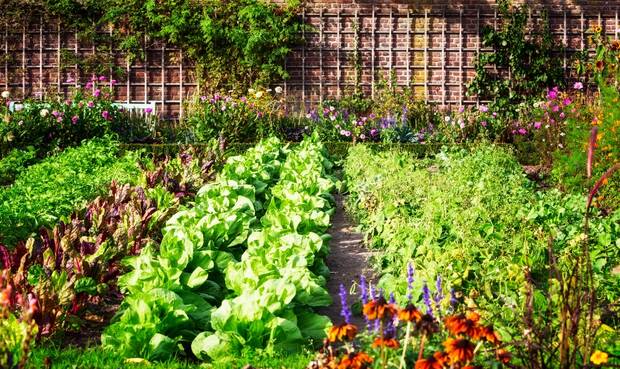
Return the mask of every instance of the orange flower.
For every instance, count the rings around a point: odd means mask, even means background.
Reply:
[[[400,310],[398,313],[398,319],[401,321],[413,322],[417,322],[421,320],[422,316],[421,312],[412,304],[408,304],[405,308]]]
[[[448,357],[442,352],[434,352],[433,356],[418,360],[415,364],[414,369],[442,369],[447,362]]]
[[[378,299],[372,300],[364,305],[363,310],[364,315],[370,320],[382,319],[385,317],[395,316],[397,313],[396,307],[392,304],[388,304],[384,297],[379,297]]]
[[[508,364],[510,362],[512,355],[507,351],[503,349],[498,349],[496,352],[496,356],[499,361],[504,364]]]
[[[450,316],[445,319],[445,325],[448,330],[454,335],[459,335],[464,334],[468,336],[473,339],[479,339],[482,333],[481,329],[478,324],[480,317],[478,313],[472,312],[466,316],[462,314],[455,316]]]
[[[340,362],[337,369],[364,369],[369,368],[370,364],[372,364],[373,360],[370,356],[363,352],[353,352],[346,355]]]
[[[393,349],[400,347],[399,343],[396,339],[392,338],[385,338],[379,337],[374,340],[374,341],[372,345],[373,348],[375,348],[383,346],[389,348],[395,348]]]
[[[472,360],[474,356],[474,350],[475,348],[472,342],[467,339],[462,338],[458,339],[448,338],[443,344],[449,357],[452,364],[459,362],[464,363],[468,362]]]
[[[590,359],[593,364],[598,365],[604,364],[608,362],[608,354],[604,352],[597,350],[591,355]]]
[[[357,327],[354,325],[345,323],[340,325],[331,327],[328,336],[329,342],[334,342],[348,340],[353,340],[357,333]]]
[[[501,343],[501,341],[497,333],[494,331],[492,326],[485,326],[480,328],[480,335],[482,339],[492,344],[497,345]]]

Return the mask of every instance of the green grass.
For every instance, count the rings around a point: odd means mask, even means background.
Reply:
[[[240,369],[249,364],[258,369],[304,369],[313,357],[312,353],[306,351],[302,353],[286,355],[276,354],[270,354],[253,351],[246,352],[240,357],[230,357],[224,361],[208,363],[191,362],[183,359],[174,360],[166,362],[154,363],[145,362],[139,363],[128,363],[121,357],[109,351],[104,350],[100,347],[94,347],[85,349],[73,348],[62,349],[54,346],[34,348],[26,368],[33,369],[49,368],[58,369],[119,369],[124,368],[175,369],[191,369],[195,368],[208,369]]]

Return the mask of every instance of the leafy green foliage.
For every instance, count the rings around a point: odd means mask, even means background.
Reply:
[[[101,70],[101,64],[108,64],[113,58],[112,49],[120,49],[128,52],[130,60],[143,56],[143,46],[145,39],[162,40],[183,50],[185,54],[197,67],[199,76],[209,87],[230,89],[255,84],[269,85],[273,81],[288,77],[283,62],[294,46],[299,43],[303,24],[295,11],[300,2],[294,1],[279,5],[259,0],[224,1],[220,0],[197,1],[193,0],[149,0],[145,1],[131,0],[78,1],[72,0],[29,0],[29,7],[12,0],[0,7],[0,22],[4,20],[8,24],[16,24],[15,20],[27,21],[32,17],[43,15],[53,19],[60,18],[66,27],[80,32],[81,38],[105,45],[105,52],[101,46],[98,55],[106,54],[106,59],[94,59],[92,65],[84,65],[85,69],[93,72]],[[113,25],[112,32],[107,32],[108,25]]]
[[[0,186],[8,185],[12,183],[19,174],[25,170],[28,165],[33,164],[36,160],[36,151],[32,145],[23,150],[17,149],[12,150],[4,157],[0,161]]]
[[[0,244],[1,268],[8,269],[11,288],[22,298],[30,294],[40,301],[36,319],[41,337],[56,334],[60,328],[69,328],[66,322],[76,322],[74,318],[87,315],[97,296],[107,296],[110,291],[114,291],[117,277],[122,271],[121,259],[129,255],[135,255],[145,246],[155,244],[160,240],[161,227],[177,210],[182,199],[191,196],[196,185],[201,185],[211,178],[211,165],[213,161],[210,155],[192,157],[190,150],[173,159],[167,158],[159,162],[152,172],[144,172],[146,187],[133,187],[112,182],[108,195],[99,197],[72,215],[67,223],[61,222],[52,230],[41,229],[40,236],[17,244],[16,248],[10,252]],[[11,306],[18,311],[21,306]]]
[[[113,179],[123,183],[132,183],[138,175],[137,155],[132,153],[119,157],[119,144],[108,138],[90,140],[76,148],[67,149],[59,155],[50,157],[26,169],[11,186],[0,190],[0,236],[3,242],[10,246],[21,240],[25,240],[42,226],[52,226],[58,222],[61,217],[66,216],[89,200],[103,193]]]
[[[567,261],[575,250],[575,241],[581,233],[586,200],[580,195],[564,195],[558,192],[537,193],[510,153],[496,147],[483,145],[470,153],[462,152],[441,153],[434,160],[414,160],[407,154],[393,151],[377,154],[365,147],[354,147],[344,165],[350,194],[349,209],[359,220],[372,246],[381,250],[374,259],[376,267],[383,272],[382,285],[389,287],[398,286],[403,294],[405,286],[398,274],[410,260],[416,265],[418,285],[439,275],[466,293],[465,298],[493,316],[493,320],[505,340],[518,339],[522,331],[519,324],[524,301],[525,267],[529,268],[536,284],[545,290],[548,271],[547,246],[552,239],[555,252]],[[597,292],[611,308],[618,297],[618,277],[613,275],[613,268],[619,264],[617,215],[591,219],[592,234],[591,255],[595,265]],[[543,298],[535,298],[535,312],[545,312],[546,304]]]
[[[492,48],[493,52],[479,54],[475,67],[477,75],[468,87],[468,93],[477,95],[483,99],[493,100],[496,111],[514,118],[518,107],[533,97],[540,96],[549,88],[559,85],[563,77],[563,72],[558,60],[553,53],[557,50],[549,26],[548,17],[543,17],[540,23],[532,24],[528,21],[528,10],[526,6],[515,5],[509,0],[498,1],[499,11],[503,21],[497,30],[492,27],[483,28],[481,37],[484,46]],[[489,68],[491,65],[497,69]],[[494,72],[499,69],[500,73]]]
[[[325,172],[331,168],[331,164],[327,159],[321,145],[306,139],[289,154],[281,169],[279,182],[272,188],[272,198],[261,221],[262,229],[254,232],[248,237],[247,248],[239,262],[230,263],[226,270],[226,286],[234,292],[211,315],[212,332],[203,332],[192,341],[192,351],[200,358],[218,358],[240,352],[244,346],[255,347],[278,351],[295,351],[308,339],[321,340],[325,335],[324,328],[330,320],[313,312],[311,308],[330,305],[331,299],[325,287],[328,271],[323,260],[328,252],[325,232],[329,226],[330,203],[334,182]]]
[[[244,156],[230,158],[216,181],[201,188],[196,197],[194,207],[181,210],[167,222],[159,249],[147,247],[137,256],[126,261],[131,271],[119,279],[119,285],[128,294],[115,322],[107,328],[102,337],[102,344],[127,357],[141,357],[159,359],[170,357],[178,352],[178,343],[188,345],[199,332],[209,327],[213,306],[219,304],[225,297],[226,291],[223,281],[223,272],[244,245],[252,227],[257,223],[256,214],[263,206],[256,198],[265,199],[270,195],[268,189],[276,182],[284,153],[279,142],[272,139],[264,142],[249,150]]]
[[[241,353],[243,347],[267,348],[271,352],[298,349],[304,338],[322,336],[327,319],[315,314],[307,306],[322,306],[329,303],[324,276],[317,276],[313,270],[325,275],[325,265],[317,259],[326,254],[323,233],[329,225],[330,192],[334,183],[323,174],[330,168],[318,144],[308,140],[290,154],[276,139],[267,139],[241,156],[230,158],[215,182],[205,186],[198,192],[194,207],[181,210],[167,223],[159,250],[148,246],[137,256],[126,261],[132,270],[119,279],[119,284],[128,295],[113,324],[107,328],[102,337],[103,345],[127,357],[137,356],[159,360],[181,353],[207,359],[225,356],[231,352]]]

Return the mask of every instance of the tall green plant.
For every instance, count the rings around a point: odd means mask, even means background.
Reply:
[[[483,46],[490,48],[494,51],[480,53],[475,64],[476,76],[468,87],[468,93],[483,99],[493,100],[499,110],[514,114],[518,106],[532,97],[540,96],[546,89],[560,84],[563,77],[563,72],[558,60],[553,54],[558,50],[551,34],[548,17],[545,12],[539,23],[530,23],[529,10],[526,6],[519,6],[513,5],[511,0],[502,0],[498,2],[501,19],[499,28],[484,27],[481,33]]]

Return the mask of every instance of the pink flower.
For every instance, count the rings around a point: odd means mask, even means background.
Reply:
[[[145,109],[145,113],[147,114],[151,114],[153,111],[153,109],[149,107]]]
[[[101,115],[102,115],[102,116],[105,120],[109,120],[110,119],[110,115],[108,111],[103,111]]]
[[[65,103],[67,106],[71,106],[72,105],[72,101],[70,100],[66,100]]]
[[[548,96],[547,94],[548,99],[552,100],[557,98],[558,97],[558,93],[557,88],[555,88],[548,91]]]
[[[519,134],[521,135],[525,135],[527,134],[527,130],[523,128],[520,128],[518,131]]]
[[[378,130],[375,128],[374,128],[370,130],[370,135],[374,137],[375,136],[378,134]]]
[[[565,118],[565,114],[563,111],[560,115],[560,118],[563,119]]]
[[[583,83],[578,81],[579,82],[575,82],[575,84],[573,86],[574,89],[577,90],[582,90],[584,86],[583,87]]]
[[[534,126],[536,129],[540,129],[542,125],[542,123],[540,122],[536,122],[535,121]]]
[[[88,101],[87,106],[89,108],[93,108],[95,106],[93,101]]]
[[[361,140],[365,140],[366,138],[365,134],[362,134],[359,136]]]
[[[99,97],[101,93],[102,92],[98,89],[95,89],[93,92],[93,96],[95,97]]]
[[[75,81],[73,78],[69,77],[68,77],[66,81],[66,83],[74,83]]]
[[[113,86],[117,84],[117,80],[113,79],[110,81],[110,85]]]
[[[479,107],[479,111],[484,113],[488,112],[489,109],[488,106],[484,105],[482,105]]]
[[[76,125],[79,119],[79,117],[78,116],[74,116],[71,118],[72,124]]]
[[[463,106],[461,106],[458,110],[459,113],[463,113],[465,111],[465,107]]]
[[[93,86],[92,82],[87,82],[85,86],[86,89],[90,89],[94,87]]]
[[[567,106],[571,104],[572,102],[570,98],[565,98],[563,102],[564,105]]]
[[[61,115],[60,114],[58,111],[54,110],[53,112],[52,110],[52,115],[57,118]]]
[[[558,105],[553,105],[552,110],[554,112],[559,112],[560,108]]]
[[[483,127],[487,127],[487,122],[486,121],[482,121],[481,124]]]
[[[105,82],[107,80],[106,76],[101,76],[97,79],[101,82]]]

